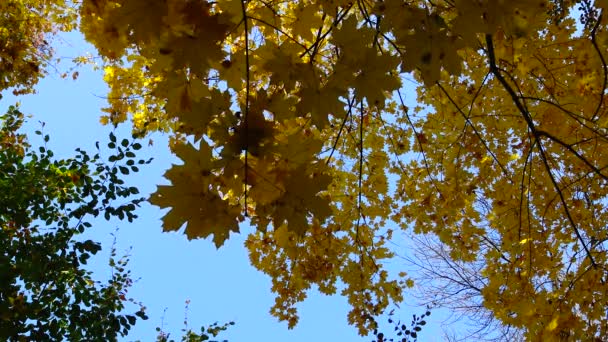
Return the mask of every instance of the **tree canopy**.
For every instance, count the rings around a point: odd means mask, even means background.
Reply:
[[[349,321],[364,335],[377,327],[373,318],[401,299],[413,283],[407,274],[391,275],[384,265],[396,256],[391,244],[395,234],[411,231],[436,237],[453,262],[479,265],[475,283],[484,309],[502,324],[520,330],[530,339],[590,339],[608,335],[606,268],[608,151],[606,90],[608,81],[606,0],[501,0],[309,0],[295,1],[233,0],[87,0],[71,3],[61,0],[10,0],[38,25],[21,25],[9,15],[0,16],[25,38],[76,25],[101,55],[105,79],[110,88],[102,122],[116,124],[130,120],[138,137],[157,130],[172,133],[171,149],[184,163],[174,166],[164,175],[172,184],[159,186],[149,202],[170,209],[163,218],[164,231],[182,230],[189,239],[212,237],[218,248],[246,220],[256,228],[246,241],[252,265],[271,277],[276,301],[270,312],[293,327],[298,321],[296,306],[315,284],[322,293],[346,295],[351,306]],[[37,56],[45,45],[18,44],[22,36],[0,33],[4,40],[1,63],[12,63],[12,55]],[[15,76],[35,83],[38,69],[21,63],[20,75],[8,77],[4,87],[14,85]],[[405,92],[417,91],[416,105],[406,105]]]

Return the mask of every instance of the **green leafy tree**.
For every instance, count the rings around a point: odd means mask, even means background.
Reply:
[[[113,276],[106,282],[96,281],[86,267],[87,261],[101,250],[100,244],[90,239],[83,239],[78,235],[92,227],[90,220],[100,215],[132,221],[136,217],[134,211],[143,198],[134,198],[138,193],[138,188],[126,186],[121,175],[138,171],[136,164],[145,164],[149,161],[135,159],[135,151],[141,147],[138,143],[122,140],[119,145],[111,133],[109,147],[112,153],[109,164],[104,163],[99,153],[92,156],[78,148],[76,157],[58,160],[53,158],[53,152],[44,146],[35,149],[29,144],[25,135],[18,132],[25,119],[16,107],[11,107],[2,118],[0,139],[0,340],[68,340],[110,341],[125,335],[138,319],[146,319],[143,305],[133,311],[126,295],[131,283],[130,271],[125,268],[128,259],[116,257],[116,252],[113,248],[109,263]],[[49,140],[49,136],[37,131],[46,144]]]
[[[43,137],[44,145],[34,149],[29,143],[26,135],[18,132],[25,120],[23,114],[15,107],[11,107],[0,119],[0,340],[17,341],[33,340],[40,341],[111,341],[126,335],[139,319],[147,319],[144,305],[126,296],[132,282],[131,271],[127,268],[128,256],[119,257],[113,244],[108,264],[113,274],[106,282],[95,280],[93,272],[86,269],[87,261],[102,249],[100,244],[90,239],[84,239],[79,235],[92,228],[91,219],[98,217],[125,219],[130,222],[137,217],[135,210],[144,198],[135,196],[139,194],[138,188],[125,185],[124,175],[139,171],[139,166],[147,164],[152,160],[137,159],[136,152],[142,147],[137,141],[120,140],[111,132],[107,146],[111,152],[105,163],[97,142],[97,153],[92,156],[79,148],[74,158],[57,160],[45,144],[51,139],[40,130],[35,133]],[[217,322],[197,331],[189,328],[182,329],[181,341],[206,341],[217,336],[235,322],[221,325]],[[169,334],[159,328],[157,341],[169,341]]]

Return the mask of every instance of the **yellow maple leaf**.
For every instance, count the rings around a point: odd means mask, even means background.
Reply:
[[[304,234],[309,226],[309,220],[315,219],[322,222],[331,215],[331,209],[329,199],[325,197],[318,196],[319,192],[326,190],[332,179],[329,175],[318,173],[309,174],[304,167],[300,167],[290,172],[284,185],[285,191],[283,195],[274,202],[275,208],[272,216],[275,227],[287,222],[287,229],[300,235]]]
[[[384,108],[386,98],[390,96],[392,92],[396,90],[401,86],[401,82],[399,78],[396,74],[392,74],[399,64],[399,58],[390,55],[386,53],[380,54],[374,49],[370,48],[365,50],[365,54],[362,58],[363,68],[356,77],[353,84],[356,94],[360,98],[365,98],[370,106],[376,106],[381,109]]]
[[[213,235],[214,244],[219,248],[229,236],[229,232],[239,232],[238,223],[241,219],[241,206],[230,204],[228,200],[223,199],[217,190],[213,187],[212,160],[211,148],[201,139],[198,151],[188,143],[178,144],[175,148],[176,155],[184,161],[184,165],[175,165],[165,173],[165,177],[171,181],[171,185],[160,185],[150,197],[149,202],[162,208],[172,207],[163,217],[163,225],[164,231],[177,231],[186,223],[185,233],[188,239],[203,238]],[[180,202],[188,204],[176,206],[175,204]]]

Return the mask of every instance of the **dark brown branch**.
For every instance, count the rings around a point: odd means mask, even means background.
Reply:
[[[414,137],[420,149],[423,159],[424,164],[429,178],[433,184],[437,193],[442,194],[437,184],[435,179],[432,175],[431,171],[422,142],[421,142],[419,134],[416,129],[413,122],[410,117],[406,106],[405,106],[403,98],[399,89],[397,92],[401,105],[402,110],[403,110],[409,125],[414,133]]]
[[[326,165],[328,165],[333,155],[336,150],[338,144],[342,133],[346,123],[348,119],[352,114],[352,110],[355,99],[354,96],[350,102],[349,102],[348,106],[348,110],[344,117],[335,140],[334,141],[330,154],[326,160]]]
[[[246,218],[248,215],[247,201],[248,191],[248,151],[249,147],[248,144],[249,140],[248,119],[249,108],[250,92],[250,71],[249,48],[248,21],[248,17],[246,11],[246,0],[241,0],[241,5],[243,17],[245,36],[245,45],[246,85],[245,105],[243,109],[244,116],[245,140],[245,157],[244,180],[244,214]]]
[[[540,137],[544,136],[560,145],[565,148],[573,154],[586,165],[595,173],[600,177],[608,181],[608,176],[604,175],[599,168],[594,165],[583,156],[574,149],[571,145],[566,143],[560,139],[547,132],[542,130],[537,130],[537,135]]]
[[[317,34],[317,40],[302,53],[301,52],[300,57],[302,57],[310,52],[310,50],[314,48],[317,49],[317,46],[321,44],[319,43],[324,40],[326,36],[330,34],[335,27],[343,20],[353,6],[353,2],[347,8],[342,11],[342,13],[338,13],[334,21],[327,31],[321,35]]]
[[[531,116],[523,104],[519,99],[519,97],[503,76],[496,64],[492,37],[490,34],[486,34],[485,39],[486,40],[489,66],[492,73],[507,92],[515,105],[524,118],[530,130],[537,141],[541,158],[550,179],[555,189],[559,196],[568,220],[574,231],[592,265],[597,268],[597,265],[578,228],[571,214],[565,198],[553,174],[545,151],[541,141],[542,136],[536,128]]]
[[[591,41],[599,57],[602,64],[603,74],[603,83],[602,88],[600,92],[600,100],[592,117],[591,118],[592,121],[596,121],[599,117],[598,116],[600,110],[603,104],[604,98],[604,93],[606,89],[608,81],[608,68],[604,57],[599,47],[597,42],[596,37],[597,30],[602,20],[603,10],[602,10],[599,15],[596,23],[593,28],[591,32]]]
[[[486,150],[491,155],[494,160],[499,166],[505,176],[510,179],[511,177],[506,169],[498,159],[481,135],[469,118],[462,110],[449,94],[445,88],[439,83],[436,83],[442,91],[448,98],[453,105],[462,116],[467,124],[471,127],[474,133],[479,139]]]

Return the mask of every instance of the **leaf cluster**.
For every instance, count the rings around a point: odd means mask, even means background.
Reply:
[[[233,321],[219,325],[219,322],[215,322],[206,327],[204,326],[201,327],[199,332],[197,332],[187,328],[182,330],[183,334],[180,341],[183,342],[202,342],[206,341],[211,342],[220,342],[220,340],[211,340],[221,334],[222,332],[227,330],[231,326],[235,324]],[[156,341],[159,342],[175,342],[175,340],[169,338],[169,334],[165,333],[161,328],[156,328],[158,335]],[[221,340],[221,342],[227,342],[227,340]]]
[[[33,87],[46,72],[45,67],[49,64],[52,54],[51,42],[54,35],[59,31],[68,31],[72,29],[75,21],[75,16],[70,1],[62,0],[54,0],[42,2],[35,0],[5,0],[0,3],[0,59],[0,92],[11,87],[15,95],[24,94],[33,92]]]
[[[93,227],[89,220],[102,214],[108,218],[114,217],[132,219],[136,217],[134,210],[143,199],[131,197],[138,189],[125,187],[116,170],[116,165],[106,165],[98,154],[91,156],[83,150],[78,150],[74,158],[56,160],[51,149],[45,147],[50,138],[41,131],[36,132],[43,138],[44,145],[35,149],[30,146],[25,136],[18,131],[24,119],[17,108],[11,107],[2,118],[0,160],[0,259],[0,340],[81,340],[108,341],[125,335],[138,319],[147,319],[142,305],[134,313],[123,313],[129,300],[125,296],[132,282],[130,272],[125,268],[128,258],[116,259],[116,252],[113,247],[109,264],[113,276],[106,282],[97,281],[86,267],[88,260],[101,250],[101,246],[92,240],[79,238],[79,234]],[[116,199],[124,199],[127,204],[115,206]]]
[[[420,315],[413,314],[411,322],[409,327],[404,323],[399,320],[396,321],[393,319],[394,311],[389,312],[387,320],[389,324],[395,325],[393,331],[394,337],[389,337],[377,328],[372,331],[376,339],[371,342],[400,342],[417,341],[418,335],[427,323],[424,318],[431,315],[430,307],[427,306],[427,311]]]

